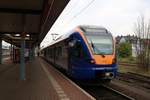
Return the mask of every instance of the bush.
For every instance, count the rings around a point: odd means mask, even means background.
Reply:
[[[122,43],[121,42],[118,46],[118,49],[117,47],[119,57],[124,57],[122,58],[129,57],[132,55],[132,48],[130,43],[126,42]]]

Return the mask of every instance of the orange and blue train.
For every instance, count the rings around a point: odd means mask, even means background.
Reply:
[[[110,80],[116,76],[117,64],[116,59],[115,44],[115,40],[110,32],[105,28],[96,26],[83,25],[77,27],[70,32],[60,37],[46,47],[41,50],[42,53],[45,59],[52,63],[58,67],[61,68],[66,71],[68,75],[74,79],[79,80],[99,80],[103,79],[106,80]]]

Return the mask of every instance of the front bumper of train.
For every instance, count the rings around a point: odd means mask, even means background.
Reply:
[[[115,77],[116,75],[117,67],[109,67],[105,66],[107,67],[93,67],[89,68],[83,67],[82,68],[76,67],[72,67],[71,72],[72,79],[73,78],[79,80],[87,80],[102,79],[111,79]]]

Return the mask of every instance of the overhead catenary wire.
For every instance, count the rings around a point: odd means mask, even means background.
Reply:
[[[68,21],[64,24],[66,25],[63,25],[63,28],[73,21],[73,20],[86,10],[89,6],[93,4],[95,0],[91,0],[87,5],[76,14]],[[61,30],[60,28],[59,30]]]
[[[70,23],[77,17],[86,10],[89,6],[93,4],[95,0],[93,0],[89,3],[82,9],[75,15],[67,22],[65,26],[66,26]]]
[[[48,15],[50,15],[52,7],[53,7],[54,3],[55,0],[52,0],[52,1],[50,5],[49,12],[48,10]],[[48,16],[47,16],[43,24],[43,28],[44,27],[48,19]],[[42,29],[42,31],[43,31],[43,30]]]
[[[76,2],[72,5],[72,9],[68,12],[66,13],[67,17],[70,13],[71,12],[73,11],[76,6],[79,2],[80,1],[76,0]],[[52,38],[55,42],[56,37],[60,35],[59,34],[53,33],[51,33]],[[71,1],[72,1],[73,0],[71,0]],[[59,28],[59,30],[60,30],[60,29]]]
[[[78,7],[75,5],[78,5],[79,1],[77,0],[76,1],[72,6],[72,9],[66,14],[67,16],[76,8],[74,7]],[[71,1],[72,1],[73,0],[71,0]]]
[[[95,0],[91,0],[91,2],[90,2],[82,9],[75,15],[63,26],[65,26],[72,22],[73,20],[86,10],[89,6],[93,4]]]
[[[60,29],[59,28],[59,32],[61,30],[70,23],[77,17],[82,13],[93,4],[95,0],[91,0],[86,6],[77,13],[69,20],[64,24],[66,25],[62,25],[64,26]],[[53,1],[52,3],[51,6],[52,7],[54,0]],[[58,36],[59,36],[58,34],[55,38]],[[69,11],[70,12],[73,10]],[[53,40],[55,40],[54,38]],[[77,5],[77,2],[76,3]],[[74,5],[75,5],[75,4],[74,3]]]
[[[88,4],[75,15],[72,19],[72,20],[78,16],[87,9],[90,5],[94,3],[95,0],[90,0],[92,1]]]

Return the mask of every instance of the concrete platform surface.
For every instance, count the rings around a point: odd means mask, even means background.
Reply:
[[[19,65],[17,64],[6,64],[0,65],[0,100],[61,100],[90,100],[95,99],[92,97],[73,83],[71,82],[67,79],[60,73],[50,65],[46,62],[40,58],[36,58],[31,62],[33,63],[27,63],[26,66],[26,80],[22,81],[20,81],[18,77],[19,71]]]

